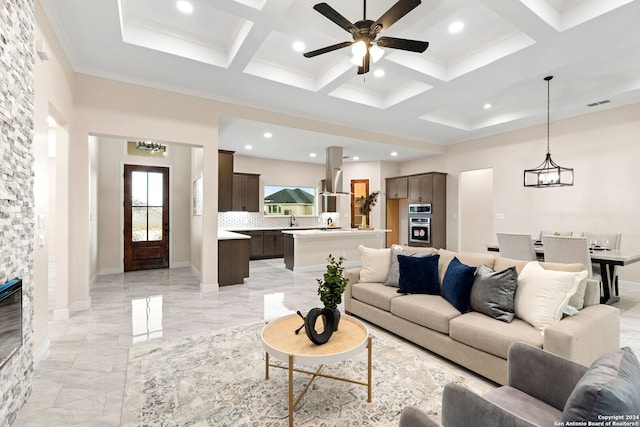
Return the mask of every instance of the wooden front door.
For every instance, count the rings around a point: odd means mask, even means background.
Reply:
[[[169,268],[169,169],[164,167],[125,165],[124,174],[124,271]]]

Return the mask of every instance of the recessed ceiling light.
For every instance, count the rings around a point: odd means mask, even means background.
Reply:
[[[176,6],[180,12],[187,14],[191,14],[193,11],[193,5],[188,1],[184,0],[180,0],[176,2]]]
[[[396,151],[390,153],[390,155],[394,157],[397,156],[398,156],[398,152],[394,152]]]
[[[489,109],[493,106],[489,103],[485,103],[483,106],[484,109]]]
[[[385,75],[385,71],[382,69],[379,68],[375,70],[373,74],[374,74],[374,76],[379,78],[384,76]]]
[[[456,21],[452,23],[451,23],[448,28],[449,32],[453,34],[461,32],[464,28],[464,23],[461,21]]]
[[[271,132],[266,132],[263,134],[264,138],[268,138],[266,139],[272,138],[272,136],[273,136]]]
[[[316,153],[313,152],[308,155],[313,158],[317,157],[316,156]]]
[[[253,149],[252,145],[246,145],[243,147],[247,150],[251,150]]]
[[[293,47],[294,51],[298,52],[302,52],[304,51],[306,47],[304,43],[301,41],[297,41],[293,43]]]
[[[354,156],[353,159],[355,161],[359,160],[359,156]]]

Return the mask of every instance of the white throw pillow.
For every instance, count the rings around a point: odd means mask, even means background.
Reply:
[[[375,282],[384,283],[388,275],[390,266],[391,254],[390,249],[386,248],[380,249],[375,249],[362,246],[364,245],[359,245],[359,249],[361,256],[362,267],[360,273],[360,277],[359,282],[373,283]]]
[[[518,278],[518,284],[515,296],[515,312],[516,316],[542,331],[551,324],[560,320],[570,298],[577,290],[580,283],[588,274],[586,270],[579,272],[569,272],[550,270],[546,270],[536,261],[531,261],[523,268]]]

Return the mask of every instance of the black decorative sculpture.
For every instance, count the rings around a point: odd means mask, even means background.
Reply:
[[[336,320],[334,311],[330,308],[325,307],[323,308],[313,308],[308,312],[305,318],[298,310],[297,314],[304,319],[304,324],[294,332],[298,334],[303,326],[308,337],[315,345],[321,345],[327,342],[334,332]],[[321,315],[323,318],[324,329],[320,334],[315,328],[317,320]]]

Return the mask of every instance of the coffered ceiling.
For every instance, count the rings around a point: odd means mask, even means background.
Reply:
[[[345,155],[366,160],[405,160],[441,152],[446,146],[546,122],[547,99],[546,75],[555,75],[551,83],[551,120],[564,118],[640,102],[640,0],[422,0],[422,4],[383,32],[388,36],[430,41],[429,48],[421,54],[388,49],[367,75],[357,75],[346,48],[308,59],[293,49],[294,42],[303,42],[305,52],[352,39],[351,35],[313,9],[316,0],[190,0],[194,11],[188,15],[179,11],[174,0],[39,0],[75,71],[275,111],[327,123],[325,131],[296,129],[227,116],[221,120],[221,147],[255,156],[322,163],[326,145],[345,146]],[[362,0],[330,0],[326,1],[352,23],[363,18]],[[375,20],[394,4],[396,0],[367,0],[367,18]],[[451,33],[448,27],[457,20],[465,24],[461,32]],[[362,132],[378,135],[375,139],[362,137]],[[354,131],[335,132],[334,125]],[[385,71],[381,78],[373,74],[378,70]],[[267,139],[262,135],[268,131],[273,135]]]

